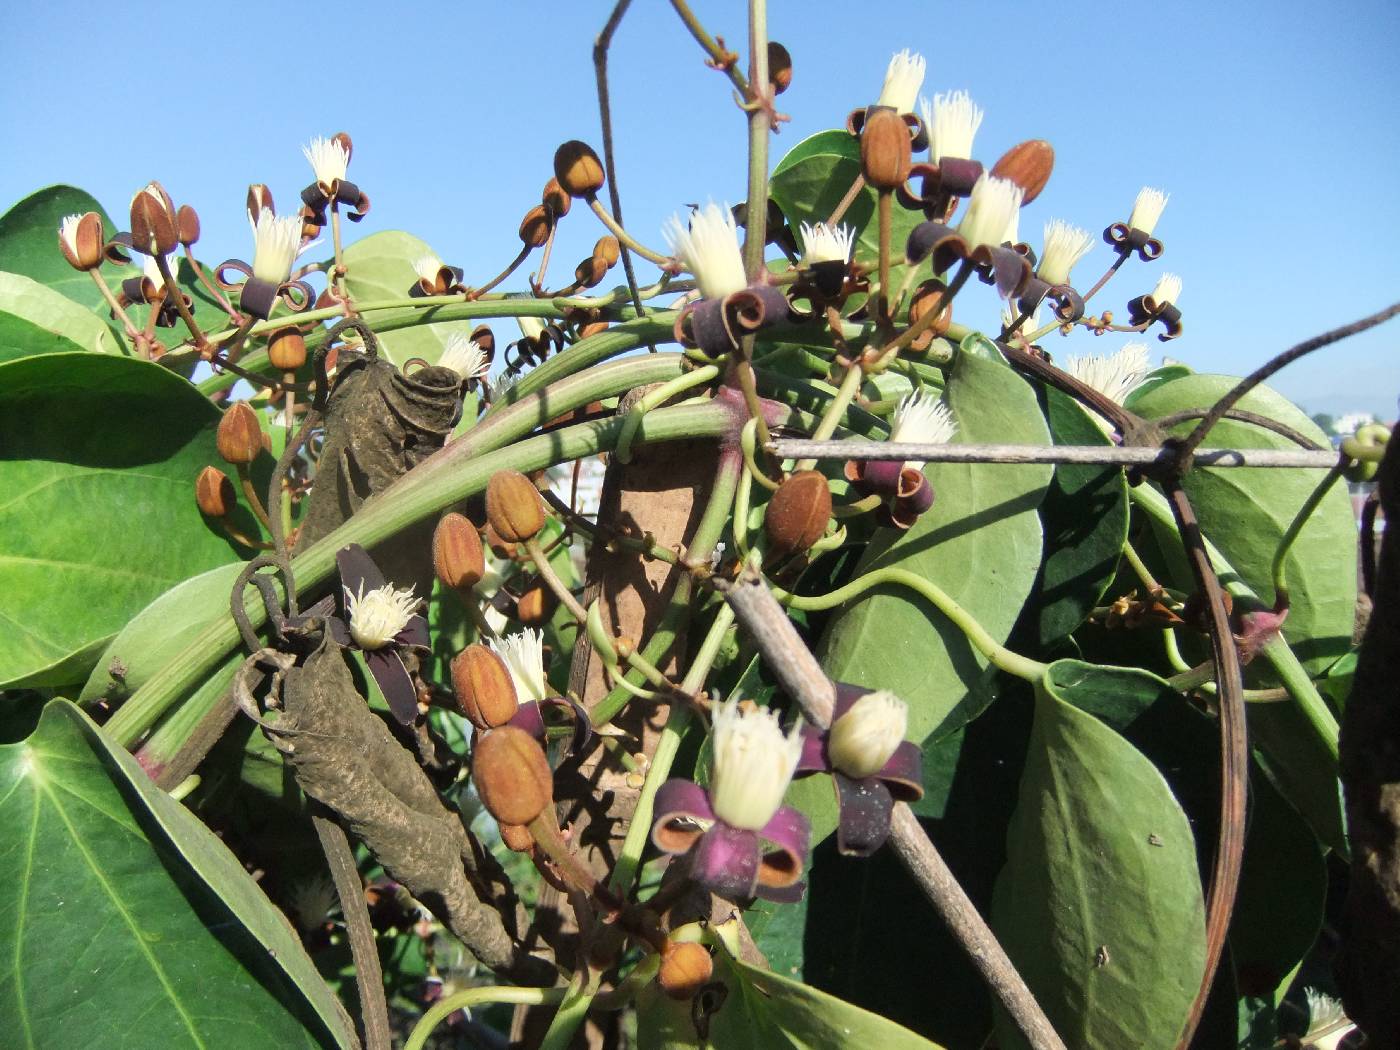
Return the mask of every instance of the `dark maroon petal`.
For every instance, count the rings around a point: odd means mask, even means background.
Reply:
[[[367,664],[396,719],[402,724],[407,725],[414,723],[418,713],[417,694],[410,677],[398,653],[389,646],[380,649],[364,651]]]
[[[239,306],[243,311],[263,320],[268,318],[277,302],[279,286],[255,276],[249,276],[240,288]]]
[[[921,799],[924,793],[922,782],[922,754],[918,746],[910,741],[904,741],[899,744],[894,753],[876,776],[883,782],[897,801],[912,802]]]
[[[876,777],[855,780],[838,772],[833,775],[836,784],[839,808],[839,822],[837,832],[837,848],[842,854],[863,857],[871,855],[884,843],[889,833],[893,798],[888,788]]]
[[[363,584],[363,591],[367,592],[384,586],[386,582],[383,574],[361,545],[351,543],[337,551],[336,559],[342,585],[342,609],[344,605],[344,591],[359,596]]]
[[[786,886],[766,886],[760,883],[755,889],[755,896],[781,903],[795,903],[801,900],[805,893],[806,884],[800,881]]]
[[[520,704],[515,713],[510,719],[507,724],[525,731],[529,733],[538,740],[544,741],[545,735],[545,725],[539,703],[532,700]]]
[[[335,201],[352,206],[358,205],[363,195],[357,185],[346,180],[340,178],[336,183]]]
[[[691,864],[690,875],[693,880],[718,895],[732,901],[745,900],[755,895],[760,862],[758,834],[753,831],[733,828],[719,821],[709,828],[690,851]]]
[[[866,461],[862,473],[862,482],[868,491],[884,496],[894,496],[897,492],[902,461]]]
[[[340,617],[328,616],[327,621],[333,639],[342,646],[353,646],[353,641],[346,624]]]
[[[990,257],[990,268],[992,277],[999,294],[1004,298],[1009,298],[1020,292],[1030,275],[1030,266],[1026,258],[1011,249],[1003,248],[999,246],[989,247],[979,248],[979,255],[984,249]]]
[[[431,647],[427,621],[422,615],[416,614],[409,618],[405,626],[394,639],[399,644],[427,649]]]
[[[844,683],[835,683],[835,690],[836,694],[832,719],[833,723],[849,711],[856,701],[871,691],[866,687]]]
[[[301,191],[301,200],[314,212],[321,212],[331,199],[322,191],[318,183],[314,182]]]
[[[808,856],[810,841],[810,826],[806,817],[793,807],[781,807],[762,830],[760,834],[765,843],[773,845],[776,849],[764,849],[758,873],[758,880],[764,887],[781,888],[792,886],[799,881]]]
[[[592,738],[592,725],[588,712],[576,701],[568,697],[549,697],[540,703],[545,706],[566,709],[570,712],[573,723],[573,735],[569,749],[569,755],[582,755]]]
[[[831,770],[830,763],[826,756],[826,744],[827,732],[804,723],[802,730],[803,748],[796,767],[795,777]]]
[[[920,262],[941,245],[951,238],[956,238],[962,242],[954,230],[941,223],[926,221],[915,226],[907,239],[905,253],[910,262]],[[939,269],[935,264],[935,270]]]
[[[916,516],[926,512],[933,505],[934,493],[930,482],[922,472],[911,468],[905,468],[900,474],[898,498],[907,510]]]
[[[947,193],[965,197],[970,195],[984,169],[981,162],[964,158],[945,157],[939,161],[940,181],[940,188]]]
[[[735,341],[728,327],[724,311],[724,300],[708,299],[697,302],[689,314],[689,324],[691,336],[697,346],[711,356],[718,356],[729,352],[735,347]]]
[[[705,790],[692,782],[679,779],[672,779],[663,784],[657,793],[654,804],[654,818],[651,837],[658,849],[671,854],[682,854],[691,848],[704,832],[716,819]]]

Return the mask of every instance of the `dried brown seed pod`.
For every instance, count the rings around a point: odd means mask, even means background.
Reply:
[[[516,603],[516,620],[527,627],[540,627],[549,622],[558,606],[558,598],[548,586],[541,582],[537,582],[521,594]]]
[[[451,662],[451,676],[459,707],[466,718],[479,729],[486,730],[506,724],[515,715],[518,708],[518,698],[508,666],[496,652],[487,646],[475,642],[460,652]]]
[[[907,181],[912,161],[912,149],[909,127],[898,113],[891,107],[874,107],[867,114],[860,138],[862,170],[868,183],[878,190],[893,190]]]
[[[542,748],[528,732],[506,724],[478,737],[472,753],[472,777],[486,810],[501,824],[528,825],[552,803],[552,773]]]
[[[1023,189],[1022,206],[1028,205],[1043,191],[1052,173],[1054,161],[1054,149],[1047,140],[1026,140],[1014,146],[1001,157],[991,170],[991,176],[1010,180]]]
[[[61,251],[68,263],[78,271],[89,271],[99,268],[104,260],[105,235],[100,214],[96,212],[89,212],[80,216],[65,218],[59,229],[59,243]]]
[[[466,593],[482,579],[485,569],[483,548],[478,530],[470,520],[458,513],[451,512],[442,516],[433,534],[433,562],[436,575],[445,587]]]
[[[557,217],[562,217],[567,214],[571,206],[572,198],[564,190],[557,179],[552,177],[545,185],[542,194],[542,205]]]
[[[488,482],[485,501],[488,520],[500,539],[508,543],[522,543],[536,536],[544,526],[544,509],[537,489],[524,474],[513,471],[497,471]]]
[[[545,244],[553,224],[553,218],[544,205],[537,205],[529,210],[521,222],[519,229],[519,236],[523,243],[531,247],[539,247]]]
[[[585,198],[595,194],[605,184],[605,175],[602,163],[593,149],[581,140],[570,140],[559,146],[554,157],[554,174],[560,186],[573,197]]]
[[[252,463],[264,450],[263,433],[255,412],[244,402],[238,402],[226,410],[220,421],[216,436],[216,447],[219,455],[232,465],[244,465]]]
[[[790,86],[792,79],[792,60],[789,51],[781,44],[775,41],[768,41],[768,75],[770,84],[775,94],[781,94]]]
[[[679,1000],[688,1000],[693,998],[705,984],[709,982],[713,973],[713,960],[705,946],[697,942],[676,942],[668,940],[663,948],[661,961],[657,977],[658,984],[668,997]]]
[[[808,551],[824,533],[832,511],[831,493],[825,476],[815,470],[803,470],[793,474],[784,481],[774,493],[768,504],[765,514],[765,528],[775,552],[784,554]]]
[[[307,350],[303,334],[296,326],[288,326],[276,330],[268,340],[268,356],[271,364],[284,372],[292,372],[302,367],[307,359]]]
[[[207,466],[201,471],[196,480],[196,502],[202,514],[214,518],[222,518],[228,514],[236,504],[236,493],[230,480],[224,472],[213,466]]]

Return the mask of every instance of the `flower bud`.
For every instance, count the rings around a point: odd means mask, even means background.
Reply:
[[[1054,150],[1050,143],[1044,140],[1027,140],[1011,148],[997,162],[991,170],[992,177],[1007,179],[1023,189],[1022,205],[1030,204],[1043,190],[1052,174],[1054,159]]]
[[[268,345],[268,355],[270,363],[276,368],[284,372],[293,372],[302,367],[308,358],[304,337],[299,329],[293,326],[277,329],[270,338]]]
[[[151,182],[133,197],[130,211],[131,231],[133,247],[140,252],[151,255],[166,255],[174,251],[179,243],[178,222],[175,207],[170,197],[158,182]]]
[[[489,647],[475,642],[458,654],[451,663],[451,673],[454,690],[462,713],[475,726],[482,731],[506,724],[516,714],[519,704],[518,696],[508,667],[503,659]]]
[[[893,190],[907,181],[912,161],[912,149],[909,128],[897,112],[891,108],[874,108],[868,113],[860,137],[862,171],[868,183],[879,190]]]
[[[485,572],[483,548],[477,528],[463,515],[453,512],[442,516],[433,534],[433,563],[437,577],[445,587],[465,594],[481,580]]]
[[[815,470],[803,470],[793,474],[784,481],[774,493],[767,506],[765,514],[765,528],[775,552],[781,554],[806,552],[823,535],[832,511],[831,493],[825,476]]]
[[[261,428],[255,412],[246,402],[238,402],[226,410],[219,424],[216,437],[216,445],[219,455],[232,465],[244,465],[252,463],[264,449]]]
[[[213,466],[207,466],[199,474],[196,481],[196,502],[201,513],[211,518],[222,518],[228,514],[236,504],[236,495],[233,485],[225,473]]]
[[[558,606],[558,598],[550,588],[542,582],[538,582],[521,594],[516,603],[516,618],[519,623],[531,627],[541,627],[551,619]]]
[[[187,204],[180,206],[177,213],[177,229],[180,244],[188,248],[198,241],[200,234],[200,223],[196,210],[191,206]]]
[[[691,1000],[711,979],[713,972],[713,960],[705,946],[697,942],[676,942],[668,939],[661,953],[661,961],[657,977],[658,984],[668,997],[679,1000]]]
[[[597,155],[591,147],[578,140],[570,140],[559,147],[554,157],[554,173],[559,185],[573,197],[584,198],[592,196],[604,185],[605,179],[604,169]]]
[[[575,281],[581,288],[592,288],[601,283],[607,273],[608,267],[605,260],[595,255],[580,262],[575,271]]]
[[[486,324],[481,324],[472,330],[469,337],[471,341],[476,343],[488,363],[494,359],[494,355],[496,343],[493,331]]]
[[[516,544],[502,539],[488,520],[484,528],[484,537],[486,544],[494,556],[503,560],[513,560],[517,552]]]
[[[532,736],[522,729],[507,725],[492,730],[477,739],[472,756],[472,777],[485,808],[501,824],[528,825],[552,803],[552,772],[542,749]]]
[[[788,49],[776,41],[768,41],[768,72],[769,82],[775,94],[781,94],[790,86],[792,79],[792,60]]]
[[[64,257],[71,266],[80,271],[90,271],[99,268],[104,260],[104,232],[100,213],[89,212],[82,215],[71,215],[64,218],[59,228],[59,244]]]
[[[521,222],[519,229],[519,236],[523,243],[531,247],[539,247],[545,244],[548,238],[549,232],[553,224],[553,218],[543,205],[537,205],[529,210]]]
[[[596,242],[593,251],[593,257],[604,261],[608,269],[618,262],[620,255],[620,245],[618,239],[610,235],[605,235]]]
[[[489,480],[486,493],[486,509],[488,520],[502,541],[509,543],[522,543],[536,536],[544,526],[544,510],[538,491],[525,475],[514,471],[498,471]]]
[[[873,776],[883,768],[905,737],[908,712],[907,705],[892,693],[885,691],[874,691],[861,696],[831,727],[827,744],[827,754],[835,768],[855,779]]]
[[[953,307],[952,301],[946,298],[946,285],[938,278],[932,278],[921,283],[916,290],[910,304],[909,319],[911,326],[918,323],[937,306],[939,310],[938,316],[930,328],[914,341],[913,348],[917,350],[925,350],[934,337],[944,335],[949,329],[952,323]]]
[[[269,188],[264,184],[250,184],[246,199],[246,208],[250,222],[255,222],[258,215],[264,210],[276,212],[273,196]]]
[[[545,184],[542,194],[542,205],[557,218],[567,214],[571,206],[571,197],[563,189],[556,178],[552,178]]]
[[[526,827],[520,825],[500,824],[499,829],[503,843],[513,852],[522,853],[529,853],[533,851],[535,844],[534,837]]]
[[[580,328],[578,332],[579,338],[582,339],[598,334],[609,329],[609,322],[600,320],[588,324]]]

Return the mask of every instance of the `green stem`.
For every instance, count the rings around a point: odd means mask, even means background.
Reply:
[[[679,393],[709,383],[720,374],[717,366],[706,366],[677,377],[643,396],[632,408],[624,419],[623,429],[617,444],[616,457],[622,463],[630,462],[632,441],[645,415]]]
[[[590,968],[585,964],[577,972],[568,986],[564,996],[539,1046],[539,1050],[565,1050],[570,1046],[575,1032],[584,1020],[596,994],[596,986],[592,979]]]
[[[827,440],[833,435],[838,425],[844,418],[847,409],[859,391],[864,377],[863,369],[858,361],[850,364],[833,400],[826,407],[820,421],[811,436],[812,440]],[[804,470],[813,469],[818,461],[812,459],[800,461],[794,470]]]
[[[1330,490],[1343,475],[1347,467],[1343,463],[1331,468],[1301,506],[1282,537],[1273,559],[1271,573],[1277,603],[1285,603],[1287,599],[1286,568],[1285,563],[1292,546],[1305,525]]]
[[[768,148],[772,114],[772,89],[769,84],[768,61],[768,36],[766,22],[766,0],[749,0],[750,81],[747,102],[750,107],[748,115],[748,172],[746,217],[743,253],[746,275],[752,284],[765,270],[766,225],[768,194]]]
[[[562,1002],[566,993],[565,987],[543,988],[489,986],[470,988],[455,992],[434,1004],[416,1024],[404,1046],[404,1050],[423,1050],[433,1029],[446,1018],[458,1010],[487,1004],[498,1003],[533,1006],[546,1005]]]
[[[998,669],[1035,683],[1043,678],[1048,665],[1016,653],[1002,645],[968,612],[936,584],[908,570],[889,567],[870,572],[838,589],[819,596],[797,596],[769,584],[774,596],[784,605],[804,611],[819,611],[833,608],[882,584],[891,583],[904,586],[914,591],[931,603],[961,630],[972,645]]]
[[[1122,547],[1123,556],[1149,594],[1157,589],[1158,585],[1150,571],[1135,550],[1130,542],[1125,540]]]

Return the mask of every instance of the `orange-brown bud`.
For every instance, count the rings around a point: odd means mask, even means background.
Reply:
[[[610,324],[606,321],[595,321],[580,328],[578,333],[580,339],[592,336],[608,330]]]
[[[554,157],[554,174],[560,186],[573,197],[585,198],[594,194],[604,185],[605,177],[603,166],[595,151],[585,143],[578,140],[570,140],[559,147]]]
[[[657,980],[660,987],[669,998],[680,1000],[691,1000],[711,979],[713,972],[713,960],[705,946],[697,942],[676,942],[668,940],[663,949]]]
[[[284,372],[293,372],[302,367],[307,359],[307,350],[303,334],[294,325],[278,329],[272,334],[268,343],[268,355],[270,363],[276,368]]]
[[[503,843],[513,852],[522,853],[529,853],[533,851],[535,844],[534,838],[528,828],[520,825],[500,824],[499,829]]]
[[[256,222],[257,217],[263,209],[276,213],[273,196],[269,188],[264,184],[251,184],[247,192],[246,207],[251,221]]]
[[[862,169],[867,182],[878,190],[893,190],[907,181],[912,161],[912,148],[909,127],[892,107],[876,107],[868,113],[860,137]]]
[[[178,224],[176,209],[170,197],[158,182],[152,182],[136,194],[132,201],[130,212],[131,232],[134,248],[144,253],[154,255],[165,255],[175,250],[179,243]]]
[[[236,504],[236,495],[233,485],[225,473],[213,466],[207,466],[199,474],[196,481],[196,502],[202,514],[214,518],[221,518],[227,515]]]
[[[232,465],[244,465],[252,463],[264,449],[262,431],[255,412],[244,402],[238,402],[226,410],[219,424],[216,437],[216,445],[219,455]]]
[[[516,602],[516,619],[523,625],[530,627],[541,627],[551,619],[558,606],[558,598],[548,586],[541,582],[535,584],[523,592]]]
[[[478,729],[485,730],[506,724],[517,713],[518,699],[508,667],[500,656],[487,646],[475,642],[458,654],[451,663],[451,673],[453,685],[461,711]]]
[[[487,545],[495,557],[505,560],[513,560],[517,552],[516,544],[502,539],[488,520],[484,528],[484,538]]]
[[[98,212],[89,212],[82,215],[65,218],[59,229],[59,244],[66,261],[77,270],[90,271],[99,268],[104,260],[104,232],[101,217]]]
[[[199,240],[201,227],[198,215],[194,208],[187,204],[179,206],[177,214],[177,230],[180,244],[188,248]]]
[[[910,324],[916,324],[927,315],[931,309],[938,308],[939,313],[931,328],[926,330],[913,341],[912,348],[916,350],[924,350],[928,347],[934,337],[946,334],[952,324],[953,304],[945,298],[946,287],[942,281],[932,278],[921,283],[916,290],[910,304]]]
[[[592,288],[601,283],[607,274],[608,266],[605,260],[595,255],[580,262],[575,271],[575,281],[581,288]]]
[[[484,806],[500,824],[528,825],[553,802],[553,777],[545,754],[534,738],[524,730],[509,725],[496,728],[478,738],[472,754],[472,777]]]
[[[536,536],[544,526],[544,510],[538,491],[525,475],[514,471],[498,471],[489,480],[486,492],[486,511],[489,522],[501,540],[510,543],[522,543]]]
[[[593,258],[603,260],[608,268],[615,266],[620,257],[620,245],[618,239],[610,235],[605,235],[596,242],[593,251]]]
[[[1028,205],[1042,192],[1052,173],[1054,161],[1054,150],[1050,143],[1044,140],[1027,140],[1011,148],[997,162],[989,173],[994,177],[1008,179],[1023,189],[1022,206]]]
[[[567,214],[571,206],[572,198],[563,189],[556,178],[552,178],[545,184],[542,194],[542,204],[557,217],[561,217]]]
[[[790,86],[792,79],[792,60],[789,51],[781,44],[775,41],[768,41],[768,77],[775,94],[781,94]]]
[[[519,229],[519,236],[523,243],[531,247],[539,247],[545,244],[554,220],[544,205],[537,205],[529,210],[521,222]]]
[[[494,334],[489,326],[483,324],[477,326],[470,334],[470,340],[476,343],[488,362],[493,361],[496,345]]]
[[[445,587],[465,593],[471,590],[483,577],[485,570],[483,548],[478,530],[470,520],[458,513],[450,512],[440,519],[433,536],[433,562],[436,575]]]
[[[802,470],[793,474],[784,481],[774,493],[768,504],[765,514],[765,528],[776,552],[785,554],[807,551],[824,533],[832,511],[831,493],[825,476],[815,470]]]

